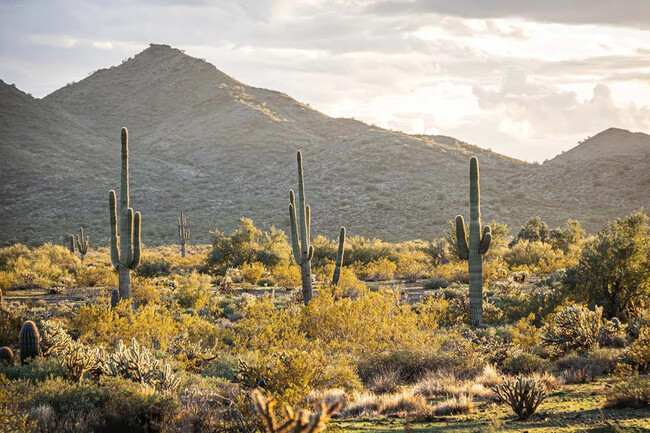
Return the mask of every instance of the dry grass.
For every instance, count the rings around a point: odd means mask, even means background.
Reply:
[[[446,400],[433,406],[432,411],[436,416],[441,416],[474,413],[474,407],[473,396],[470,394],[464,394]]]
[[[423,396],[414,394],[410,391],[404,391],[400,393],[381,397],[379,413],[383,415],[389,415],[406,416],[421,413],[427,409],[427,404],[426,400]]]
[[[452,397],[459,398],[464,395],[471,395],[482,400],[495,400],[495,395],[491,392],[490,388],[482,383],[493,383],[494,379],[488,375],[480,375],[482,382],[478,383],[474,381],[462,380],[458,379],[454,374],[442,371],[437,371],[429,373],[413,386],[412,391],[415,395],[421,395],[427,398],[442,397]],[[502,383],[500,378],[497,383]]]
[[[493,387],[502,383],[502,376],[497,370],[495,365],[489,364],[484,367],[482,372],[474,379],[474,382],[483,386],[488,389]]]
[[[541,381],[547,391],[550,391],[558,389],[563,386],[565,382],[563,378],[559,378],[547,372],[542,373],[544,374],[534,373],[528,376],[528,378],[535,379]]]
[[[370,384],[370,388],[374,392],[380,394],[395,393],[398,389],[400,382],[400,369],[388,369],[376,375],[371,379]]]

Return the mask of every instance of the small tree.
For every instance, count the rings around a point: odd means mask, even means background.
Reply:
[[[549,234],[549,230],[548,225],[538,216],[536,217],[531,217],[519,231],[515,239],[511,242],[511,246],[522,240],[547,242]]]
[[[623,218],[607,223],[604,229],[592,240],[587,243],[578,264],[568,269],[564,284],[566,291],[577,300],[592,305],[598,304],[603,306],[605,316],[609,318],[624,316],[633,304],[641,300],[647,300],[650,294],[650,228],[647,215],[640,211]]]

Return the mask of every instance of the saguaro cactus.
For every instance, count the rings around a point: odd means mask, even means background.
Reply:
[[[186,228],[186,220],[181,210],[180,217],[178,220],[178,228],[179,242],[181,246],[181,256],[184,258],[186,255],[186,245],[189,239],[190,234],[190,230]]]
[[[110,236],[111,262],[118,272],[119,278],[119,291],[120,299],[130,298],[130,271],[138,266],[140,259],[140,250],[141,216],[140,212],[135,212],[130,208],[128,146],[128,132],[126,128],[121,128],[121,151],[122,164],[121,169],[120,204],[118,213],[116,193],[113,189],[109,192]],[[118,214],[119,216],[119,235],[118,232]]]
[[[335,267],[332,281],[332,285],[338,285],[340,277],[342,264],[343,263],[345,243],[346,235],[346,230],[344,226],[340,228],[338,249],[336,259],[336,263]]]
[[[477,327],[482,326],[482,290],[483,286],[482,255],[488,251],[491,240],[491,230],[488,225],[481,229],[480,208],[479,166],[477,157],[471,157],[470,162],[470,210],[469,243],[467,238],[464,219],[460,214],[456,218],[456,229],[458,253],[461,259],[468,260],[469,278],[470,317],[473,326]]]
[[[74,235],[70,235],[69,239],[70,241],[69,246],[69,250],[74,256],[75,250],[75,237]]]
[[[314,252],[314,248],[310,243],[310,206],[305,204],[304,179],[303,174],[302,153],[298,150],[297,157],[299,186],[298,191],[298,203],[300,228],[298,225],[298,221],[296,213],[296,203],[294,191],[290,190],[290,204],[289,208],[291,228],[291,233],[293,253],[297,264],[301,266],[302,288],[304,303],[308,304],[312,297],[311,262]]]
[[[81,262],[83,263],[86,254],[88,250],[89,244],[89,237],[85,235],[84,227],[80,227],[80,233],[76,235],[76,242],[77,250],[79,251],[80,255]]]
[[[25,364],[28,359],[38,357],[40,354],[40,335],[36,324],[32,321],[26,321],[23,325],[20,331],[19,336],[20,356],[21,364]]]

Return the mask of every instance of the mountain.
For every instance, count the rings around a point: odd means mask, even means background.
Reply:
[[[350,235],[363,235],[392,241],[439,236],[456,214],[468,215],[468,159],[473,154],[480,158],[483,219],[505,221],[516,229],[531,215],[538,215],[554,226],[576,217],[591,231],[599,229],[604,221],[649,204],[649,197],[637,188],[639,173],[648,173],[648,161],[636,155],[620,157],[626,160],[594,175],[567,163],[529,164],[444,136],[415,136],[370,126],[351,119],[331,118],[282,93],[244,85],[206,62],[165,45],[153,45],[121,65],[99,70],[82,81],[68,85],[39,100],[0,82],[0,155],[10,168],[2,173],[0,220],[5,228],[0,235],[0,244],[16,241],[33,244],[48,241],[63,242],[64,236],[83,224],[95,245],[106,243],[108,236],[107,191],[119,188],[120,128],[125,125],[130,132],[131,206],[143,213],[143,239],[149,244],[175,243],[177,214],[184,210],[195,242],[208,242],[210,229],[229,231],[237,225],[239,217],[250,217],[264,228],[274,225],[288,232],[288,190],[297,187],[295,151],[303,149],[307,201],[312,207],[312,233],[335,237],[340,225],[346,225]],[[609,182],[610,171],[618,176],[630,182]],[[621,189],[600,196],[612,186]]]
[[[593,161],[605,158],[627,157],[650,158],[650,135],[640,132],[631,132],[627,130],[616,128],[609,128],[583,141],[577,146],[557,156],[548,162],[553,164],[586,161]]]

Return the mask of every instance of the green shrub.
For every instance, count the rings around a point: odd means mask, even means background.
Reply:
[[[136,270],[137,275],[150,278],[155,277],[168,276],[171,271],[171,264],[161,254],[151,253],[143,253],[140,263]]]
[[[549,366],[549,361],[532,354],[526,353],[522,353],[507,359],[506,359],[502,366],[504,372],[515,375],[526,374],[530,374],[547,370]]]
[[[642,377],[634,374],[624,378],[619,382],[614,384],[612,388],[607,391],[607,398],[604,404],[604,408],[614,408],[618,409],[627,408],[646,408],[650,407],[650,378]]]
[[[432,278],[427,281],[424,285],[424,289],[427,290],[434,290],[443,289],[448,287],[450,283],[448,280],[441,278]]]
[[[179,276],[177,279],[179,284],[175,296],[180,306],[186,308],[198,309],[204,307],[207,303],[211,293],[211,278],[207,275],[193,271],[189,276]]]
[[[631,362],[643,370],[650,370],[650,326],[647,325],[640,328],[638,337],[630,346],[627,351],[627,355]]]

